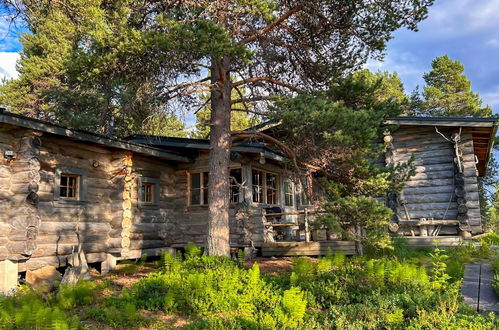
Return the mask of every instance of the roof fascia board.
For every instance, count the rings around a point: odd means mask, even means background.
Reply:
[[[496,126],[495,121],[470,121],[448,120],[422,120],[400,119],[389,119],[385,121],[385,124],[390,125],[402,125],[425,126],[430,126],[453,127],[476,127],[491,128]]]
[[[115,139],[112,139],[84,132],[76,131],[58,126],[43,123],[38,121],[21,118],[0,113],[0,122],[3,123],[35,130],[56,135],[64,136],[76,139],[81,141],[93,143],[115,148],[122,149],[172,160],[183,162],[191,162],[190,158],[165,152],[163,150]]]

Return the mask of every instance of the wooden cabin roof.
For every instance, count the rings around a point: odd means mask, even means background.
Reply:
[[[95,144],[99,145],[123,150],[127,150],[141,154],[179,162],[190,162],[191,159],[182,155],[166,151],[162,149],[114,138],[110,138],[105,136],[90,132],[75,129],[71,129],[24,116],[0,110],[0,124],[4,124],[15,127],[19,127],[31,129],[42,132],[64,137],[72,140]]]
[[[201,150],[208,151],[210,148],[210,141],[206,139],[183,138],[136,134],[125,138],[125,140],[140,144],[150,145],[158,148],[162,148],[166,150],[180,151],[184,154],[190,154],[195,157],[197,151]],[[285,155],[280,152],[268,147],[265,143],[242,141],[232,145],[231,150],[233,152],[252,154],[258,154],[268,159],[274,160],[278,162],[282,162],[286,161]]]
[[[385,122],[388,125],[397,125],[401,127],[419,126],[448,127],[462,128],[463,132],[472,133],[474,152],[478,160],[477,169],[480,176],[484,176],[487,171],[487,167],[494,143],[494,138],[497,132],[498,124],[495,118],[454,117],[396,117],[390,118]]]

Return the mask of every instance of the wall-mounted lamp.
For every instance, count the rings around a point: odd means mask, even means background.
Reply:
[[[266,163],[266,160],[263,152],[260,153],[259,163],[263,165],[264,164]]]
[[[384,134],[383,141],[386,143],[391,143],[393,141],[393,137],[389,131],[385,131]]]
[[[4,157],[7,161],[11,161],[16,158],[15,153],[15,152],[11,150],[6,150],[4,153]]]
[[[92,162],[92,166],[95,168],[99,167],[100,165],[99,161],[95,160]]]

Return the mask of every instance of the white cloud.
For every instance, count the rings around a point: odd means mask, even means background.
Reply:
[[[494,85],[496,86],[493,86],[487,91],[480,93],[480,95],[485,105],[489,105],[494,109],[496,113],[499,109],[499,85]]]
[[[17,70],[16,69],[16,63],[20,56],[18,53],[14,52],[0,52],[0,79],[6,78],[10,79],[11,78],[17,78],[18,74]]]
[[[490,32],[499,27],[499,20],[497,14],[499,11],[499,1],[495,0],[440,0],[435,3],[435,5],[429,8],[429,15],[427,19],[420,24],[421,30],[432,31],[432,39],[439,37],[443,37],[447,39],[450,37],[455,37],[483,32]]]

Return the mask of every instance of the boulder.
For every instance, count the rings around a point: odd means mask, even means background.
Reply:
[[[62,275],[57,270],[54,266],[45,266],[45,267],[35,270],[30,271],[29,269],[26,273],[26,282],[32,286],[33,288],[48,292],[54,288],[54,281],[62,281]]]

